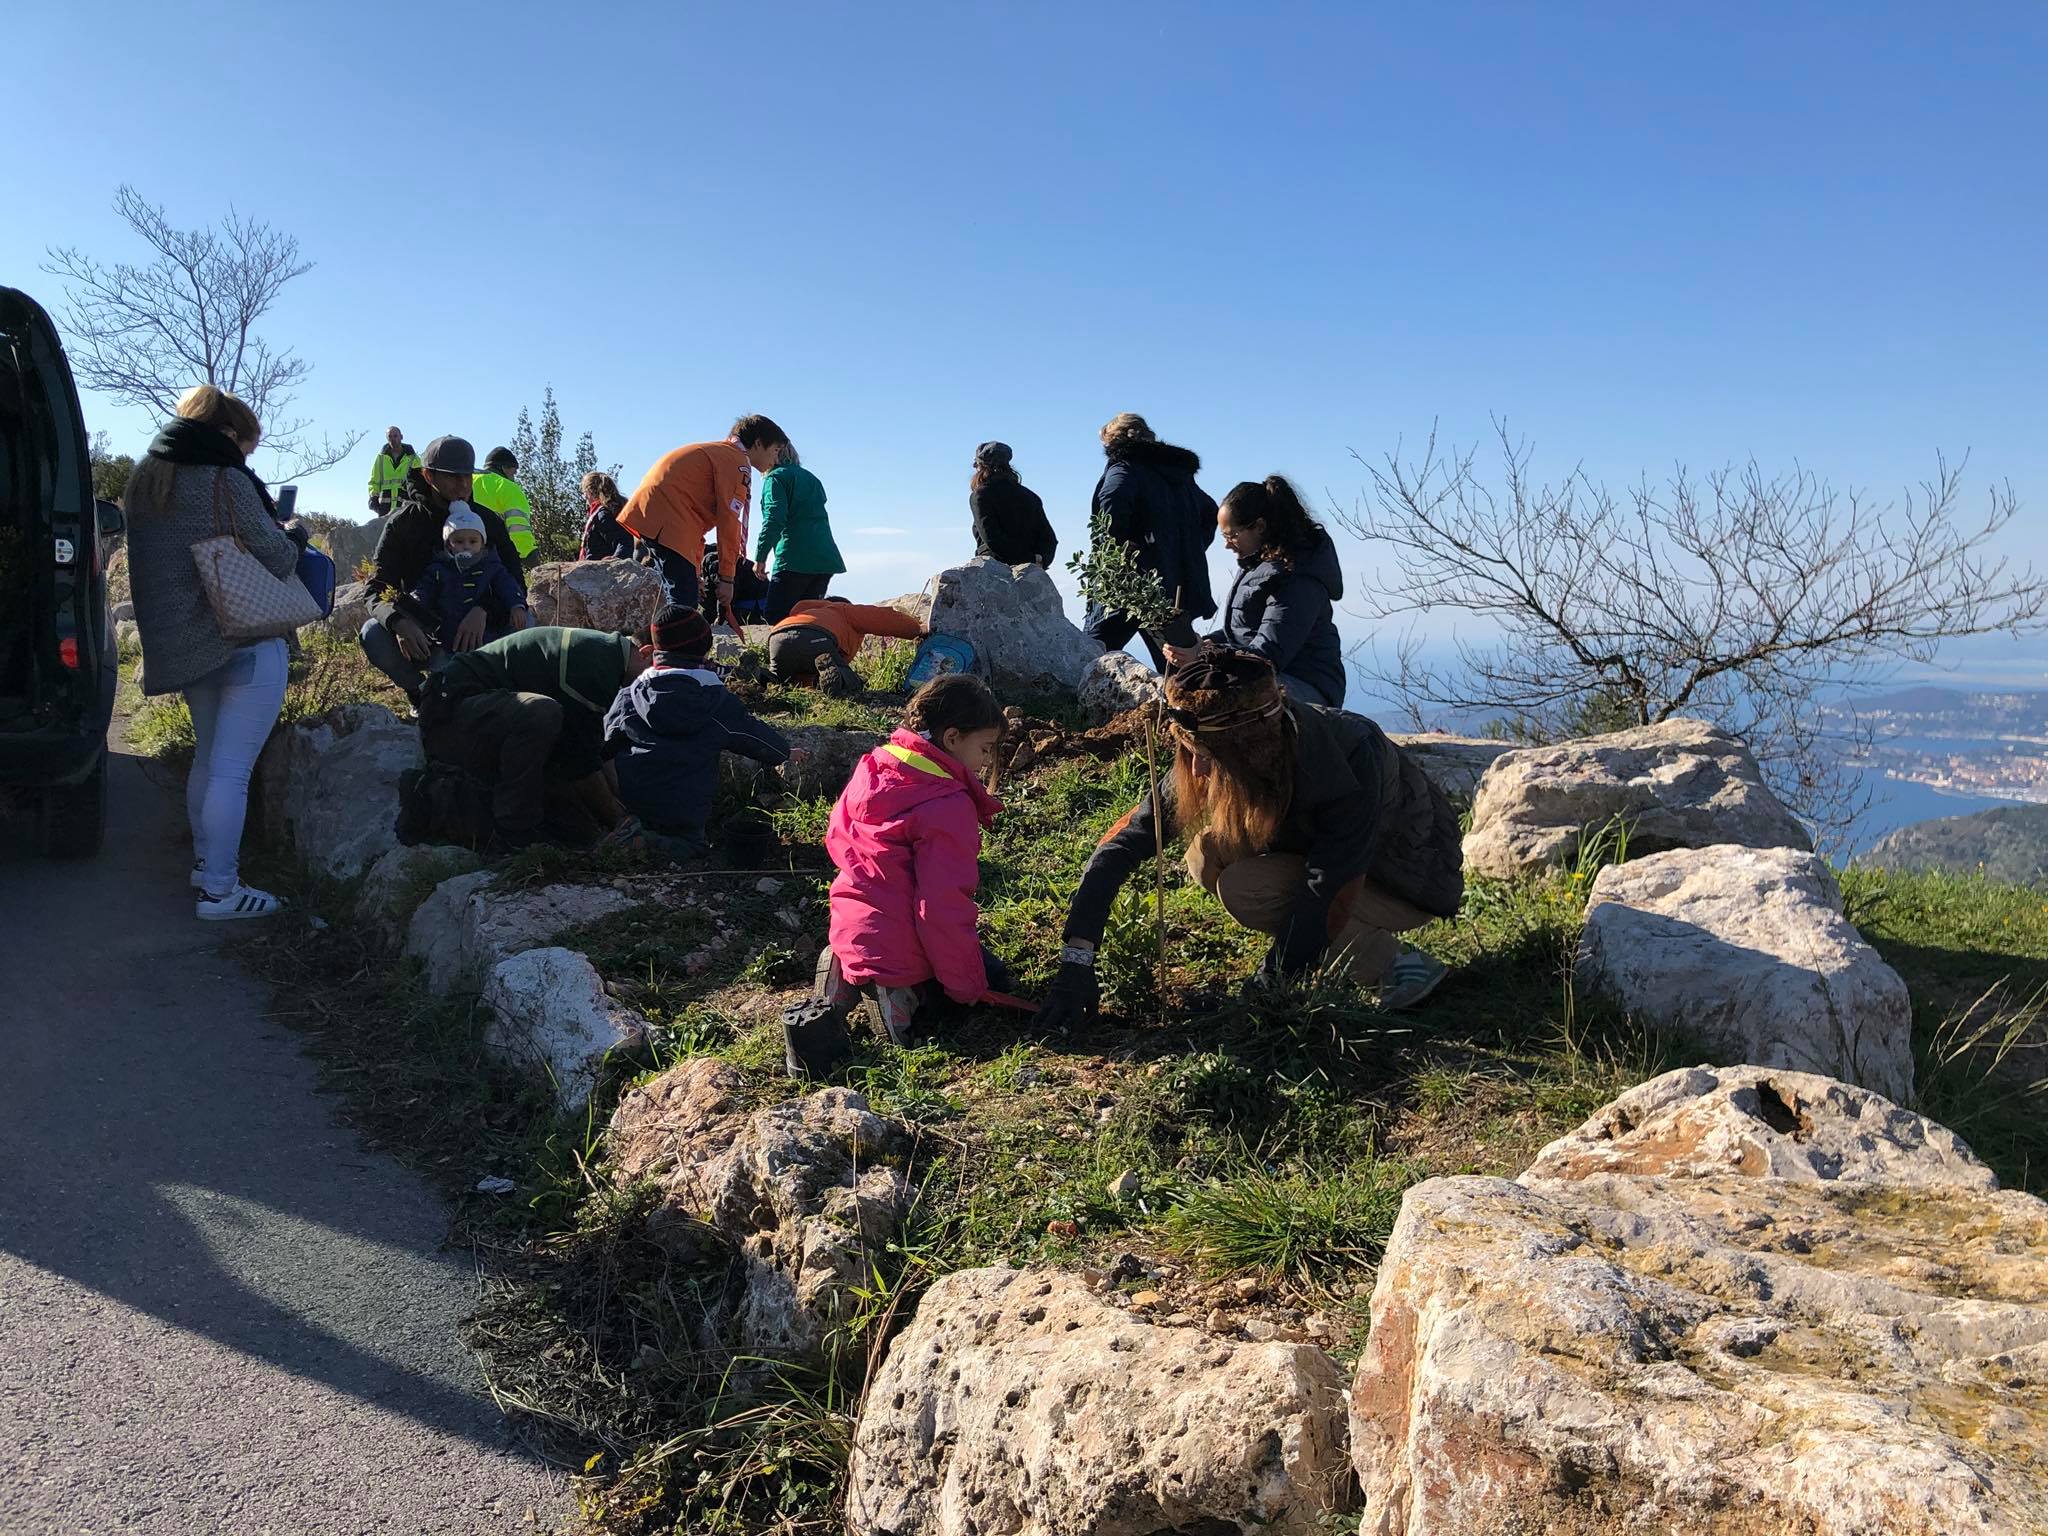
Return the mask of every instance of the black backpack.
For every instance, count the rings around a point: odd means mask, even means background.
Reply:
[[[491,845],[496,830],[491,811],[492,790],[488,784],[459,766],[430,759],[423,768],[407,770],[399,775],[399,808],[394,830],[400,844],[411,846],[424,843],[453,844],[481,850]]]

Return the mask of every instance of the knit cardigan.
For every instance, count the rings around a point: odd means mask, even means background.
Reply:
[[[195,465],[176,465],[170,491],[161,506],[140,506],[132,496],[127,500],[127,543],[135,617],[143,651],[143,693],[154,696],[183,690],[224,664],[245,642],[222,637],[200,579],[190,546],[220,531],[233,531],[266,568],[280,578],[295,573],[299,549],[270,516],[249,477],[232,469]],[[214,486],[221,482],[221,527],[216,529]]]

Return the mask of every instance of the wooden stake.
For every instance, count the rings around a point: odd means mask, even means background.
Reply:
[[[1157,749],[1162,703],[1155,699],[1154,710],[1148,719],[1147,756],[1155,840],[1155,921],[1157,942],[1156,995],[1162,1011],[1165,1003],[1167,967],[1167,931],[1164,910],[1164,866],[1163,807],[1160,800]]]

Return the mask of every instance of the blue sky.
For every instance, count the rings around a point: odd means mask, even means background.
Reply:
[[[295,232],[319,267],[288,290],[268,328],[317,366],[300,407],[324,426],[368,431],[360,460],[305,484],[302,505],[358,514],[374,440],[394,420],[418,443],[449,430],[489,447],[551,383],[571,433],[590,428],[629,486],[658,454],[758,409],[782,422],[827,484],[858,597],[902,592],[968,552],[966,481],[975,442],[1003,437],[1070,548],[1083,535],[1103,419],[1129,408],[1204,456],[1210,491],[1276,471],[1348,501],[1362,481],[1349,452],[1375,456],[1430,427],[1470,440],[1499,412],[1538,443],[1538,465],[1615,477],[1755,455],[1882,491],[1922,477],[1939,448],[2011,481],[2030,509],[2048,497],[2040,82],[2048,57],[2048,12],[2037,5],[777,6],[766,24],[745,6],[149,6],[32,7],[9,20],[14,122],[36,124],[35,151],[0,161],[0,279],[55,299],[37,267],[46,244],[128,254],[109,202],[126,180],[190,225],[236,205]],[[93,422],[138,447],[150,424],[99,405]],[[2048,555],[2035,510],[2011,547]],[[1371,550],[1346,546],[1354,585],[1375,570]]]

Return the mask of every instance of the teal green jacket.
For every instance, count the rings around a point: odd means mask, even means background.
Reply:
[[[774,571],[823,575],[842,574],[847,568],[831,532],[826,510],[826,492],[820,480],[802,465],[784,464],[769,471],[762,482],[761,503],[762,518],[753,559],[759,569],[772,552]]]

